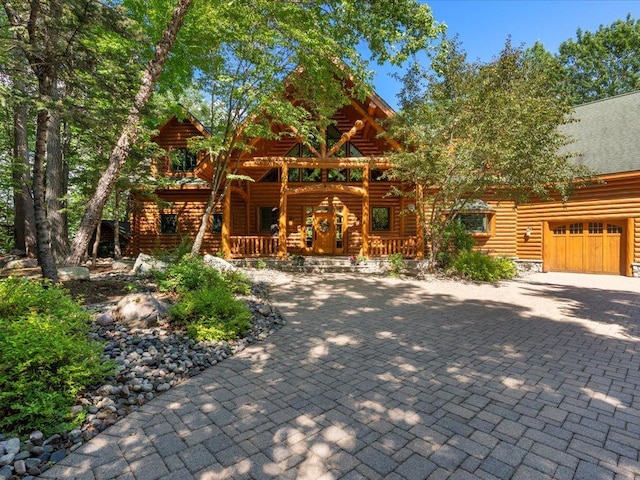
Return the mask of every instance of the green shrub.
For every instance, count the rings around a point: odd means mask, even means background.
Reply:
[[[504,257],[492,257],[479,251],[463,251],[457,256],[452,265],[452,269],[464,277],[478,281],[485,281],[494,282],[503,279],[509,279],[515,277],[517,272],[515,265],[512,260]]]
[[[163,271],[154,271],[154,275],[158,284],[158,290],[168,292],[181,293],[202,288],[207,288],[224,283],[224,279],[220,273],[214,269],[206,265],[201,257],[192,257],[186,255],[178,261],[170,265]]]
[[[0,282],[0,430],[22,434],[38,428],[47,434],[61,431],[79,423],[80,417],[72,418],[70,408],[75,404],[76,396],[89,385],[100,383],[107,376],[115,373],[115,363],[102,361],[102,345],[89,340],[89,315],[59,287],[17,278],[8,278]]]
[[[255,268],[259,269],[263,269],[267,268],[267,263],[262,259],[258,259],[255,264]]]
[[[472,235],[466,231],[465,225],[458,221],[453,221],[447,225],[442,235],[440,249],[436,256],[437,263],[442,268],[448,268],[453,262],[456,257],[462,252],[471,251],[475,243]]]
[[[232,293],[242,295],[249,295],[251,290],[251,281],[242,271],[236,270],[234,271],[228,271],[223,273],[222,276],[225,282],[231,291]]]
[[[244,303],[235,299],[226,285],[216,285],[216,286],[187,292],[182,295],[176,304],[171,307],[169,311],[174,321],[186,327],[188,335],[198,341],[211,341],[230,340],[238,337],[245,333],[251,326],[252,315]]]
[[[390,274],[392,277],[396,277],[400,275],[405,267],[405,263],[403,255],[400,253],[396,253],[388,255],[387,259],[389,263],[390,267]]]

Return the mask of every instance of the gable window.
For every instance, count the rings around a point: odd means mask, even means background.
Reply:
[[[214,213],[211,217],[212,230],[211,231],[215,234],[219,234],[222,232],[223,216],[222,214],[218,213]]]
[[[171,170],[174,172],[191,172],[195,170],[198,162],[198,154],[186,148],[173,148],[170,155],[171,161]]]
[[[269,170],[264,174],[260,180],[260,182],[278,182],[279,180],[279,168],[272,168]]]
[[[305,168],[301,170],[301,176],[302,182],[318,182],[322,181],[322,170],[319,168],[309,169],[311,168]]]
[[[160,223],[159,225],[161,234],[172,234],[177,232],[177,220],[178,214],[171,214],[161,213],[160,216]]]
[[[370,173],[371,177],[371,181],[375,182],[380,181],[387,181],[387,179],[384,175],[386,171],[379,169],[372,169]]]
[[[330,168],[327,172],[327,182],[347,182],[347,169]]]
[[[391,213],[389,207],[372,207],[371,212],[371,231],[391,231]]]

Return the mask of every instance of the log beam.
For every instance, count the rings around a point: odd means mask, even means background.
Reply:
[[[231,239],[230,241],[231,233],[231,189],[228,189],[224,196],[223,203],[223,221],[221,233],[221,246],[223,258],[227,259],[231,259]]]
[[[279,225],[278,235],[279,239],[278,248],[278,258],[285,258],[287,254],[287,194],[288,172],[288,167],[285,163],[282,167],[281,178],[279,213],[279,220],[278,227]]]
[[[368,166],[363,168],[363,189],[365,193],[362,198],[362,217],[361,222],[362,236],[361,255],[365,257],[369,257],[369,234],[370,216],[369,193],[369,188],[370,170]]]

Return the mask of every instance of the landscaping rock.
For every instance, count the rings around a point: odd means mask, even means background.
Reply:
[[[146,254],[140,253],[136,259],[131,274],[149,274],[153,270],[157,270],[161,271],[167,268],[168,264],[155,258],[151,256]]]
[[[168,306],[148,293],[135,293],[127,295],[120,300],[113,311],[114,318],[132,328],[148,328],[158,325],[160,320],[166,317],[168,310]]]
[[[204,263],[208,266],[220,272],[236,271],[237,267],[223,259],[209,254],[205,254],[203,258]]]
[[[62,282],[74,280],[90,280],[90,275],[88,267],[62,267],[58,269],[58,279]]]
[[[37,260],[30,258],[21,258],[19,259],[11,260],[5,264],[4,269],[9,270],[27,268],[34,268],[38,266]]]

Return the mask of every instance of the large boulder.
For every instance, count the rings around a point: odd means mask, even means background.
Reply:
[[[84,267],[62,267],[58,269],[58,277],[59,281],[63,282],[73,280],[90,280],[90,273],[88,268]]]
[[[5,263],[4,267],[6,270],[10,270],[28,268],[34,268],[38,266],[37,259],[27,258],[15,258]]]
[[[224,272],[233,271],[237,270],[237,267],[223,259],[209,254],[205,254],[203,258],[204,263],[208,266],[220,272]]]
[[[149,293],[135,293],[127,295],[120,300],[112,312],[115,319],[133,328],[147,328],[155,326],[163,319],[167,316],[168,308],[166,304],[160,301]]]
[[[167,268],[168,264],[162,261],[144,253],[140,253],[136,259],[135,263],[131,272],[133,274],[147,274],[154,270],[161,271]]]

